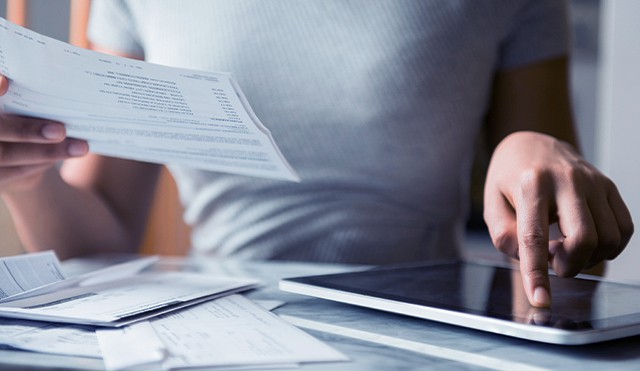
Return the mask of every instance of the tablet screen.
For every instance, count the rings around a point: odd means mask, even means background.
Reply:
[[[468,263],[449,263],[444,264],[396,268],[384,268],[367,271],[290,279],[296,282],[379,298],[461,312],[523,323],[573,330],[586,330],[619,326],[640,321],[640,287],[588,279],[550,277],[553,303],[549,310],[530,307],[523,291],[519,271],[507,268]]]

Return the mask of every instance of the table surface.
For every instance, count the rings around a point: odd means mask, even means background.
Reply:
[[[439,370],[465,369],[538,370],[546,369],[583,370],[640,369],[640,336],[585,346],[560,346],[533,342],[372,310],[279,291],[276,285],[281,278],[353,270],[353,266],[277,262],[207,261],[164,257],[161,264],[164,268],[253,277],[262,280],[264,287],[246,294],[249,298],[285,301],[285,305],[275,310],[277,314],[294,318],[308,326],[323,324],[320,329],[306,331],[347,355],[352,361],[346,362],[302,365],[302,369],[315,370],[434,369]],[[0,369],[103,369],[102,360],[77,357],[69,357],[0,349]],[[104,266],[122,258],[103,258],[76,259],[65,262],[63,266],[70,275]]]

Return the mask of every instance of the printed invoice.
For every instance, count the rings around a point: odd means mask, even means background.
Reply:
[[[156,261],[158,257],[144,257],[73,277],[65,278],[56,255],[50,251],[0,259],[0,289],[4,294],[4,298],[0,297],[0,317],[111,327],[118,327],[201,302],[253,288],[259,285],[258,280],[221,277],[185,272],[139,272]]]
[[[47,118],[65,123],[69,136],[88,140],[91,151],[104,155],[157,163],[180,164],[208,170],[276,179],[299,181],[298,176],[281,153],[269,132],[253,112],[238,85],[230,74],[174,68],[100,53],[72,46],[25,29],[0,18],[0,72],[11,80],[9,92],[0,99],[0,110],[10,113]]]
[[[227,368],[251,366],[282,369],[290,368],[300,363],[348,361],[347,357],[343,354],[283,320],[240,295],[230,295],[144,322],[118,329],[97,329],[97,336],[107,370],[115,370],[146,366],[161,369],[214,368],[218,367]]]

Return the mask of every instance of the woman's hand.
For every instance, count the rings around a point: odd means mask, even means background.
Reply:
[[[0,192],[23,189],[28,187],[42,175],[45,170],[53,166],[60,161],[72,157],[82,156],[88,152],[88,145],[85,141],[67,138],[64,125],[58,122],[42,119],[6,114],[0,114]],[[9,83],[7,78],[0,74],[0,95],[4,95],[8,91]]]
[[[560,277],[574,276],[582,270],[619,255],[630,240],[634,228],[631,216],[613,182],[584,160],[571,145],[544,134],[533,132],[516,132],[506,137],[495,150],[489,168],[485,187],[484,214],[493,242],[497,249],[509,256],[520,260],[520,268],[526,293],[530,303],[535,306],[544,307],[551,305],[551,297],[548,275],[549,263]],[[557,222],[562,235],[557,239],[549,239],[549,226]]]

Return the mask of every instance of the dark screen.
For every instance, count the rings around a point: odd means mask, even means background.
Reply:
[[[588,279],[551,277],[552,305],[548,310],[530,307],[523,291],[519,270],[468,263],[453,263],[441,265],[429,265],[412,267],[375,269],[370,271],[294,279],[295,281],[387,299],[481,315],[524,323],[569,329],[586,329],[620,325],[640,317],[640,287]]]

